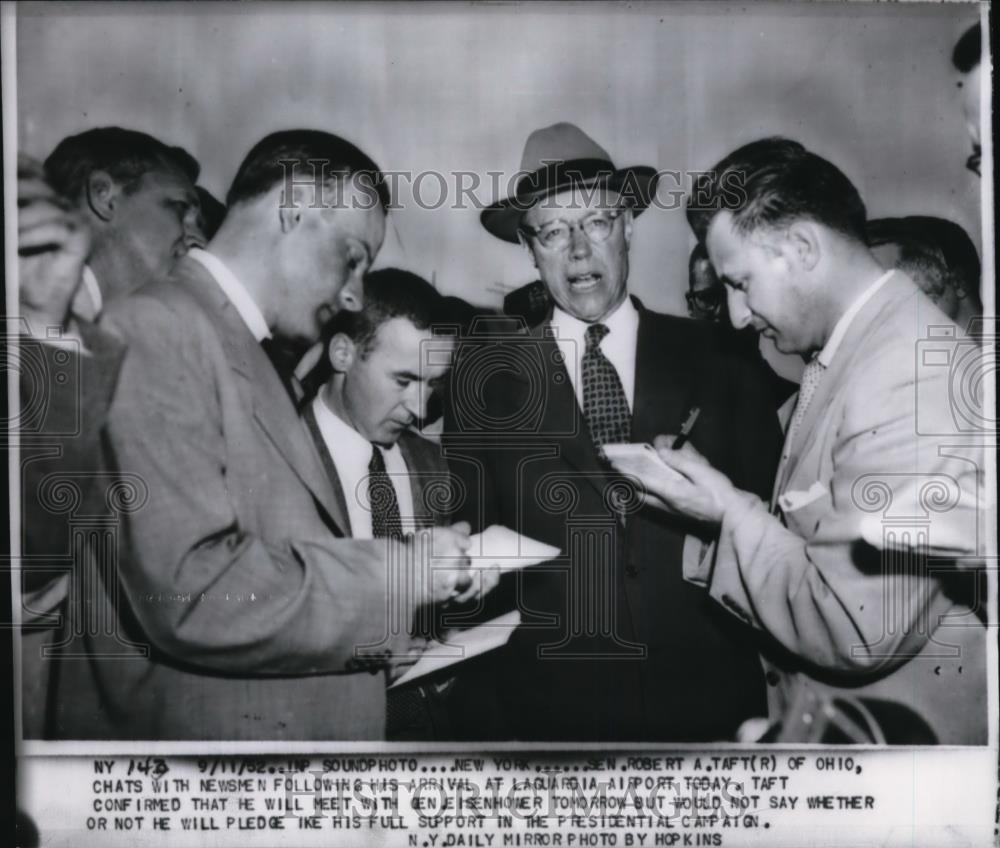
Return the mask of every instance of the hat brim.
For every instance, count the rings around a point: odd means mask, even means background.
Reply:
[[[635,166],[617,170],[611,173],[588,179],[563,179],[537,190],[523,192],[495,203],[483,210],[480,217],[482,225],[493,235],[503,240],[516,244],[522,216],[541,199],[575,187],[591,188],[602,184],[629,199],[635,217],[648,207],[655,193],[659,175],[654,168],[646,166]]]

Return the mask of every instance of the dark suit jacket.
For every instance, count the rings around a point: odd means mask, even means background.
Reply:
[[[25,337],[19,340],[20,415],[17,422],[20,435],[22,533],[21,537],[22,693],[23,737],[36,738],[42,735],[49,704],[52,660],[48,655],[66,611],[65,607],[80,551],[74,544],[74,533],[99,506],[113,481],[101,468],[100,436],[116,385],[124,348],[113,336],[87,323],[78,327],[81,343],[56,346]]]
[[[562,549],[564,558],[516,576],[507,587],[522,608],[522,624],[507,647],[470,670],[455,701],[457,714],[495,716],[494,736],[533,739],[690,741],[731,737],[740,722],[764,711],[764,681],[751,630],[732,620],[682,578],[682,551],[687,525],[640,505],[627,484],[600,462],[547,322],[524,335],[484,338],[460,345],[451,384],[445,456],[454,472],[464,477],[467,496],[458,514],[480,527],[499,522]],[[758,360],[737,356],[712,326],[640,309],[632,438],[637,443],[676,431],[693,404],[702,408],[691,442],[741,487],[765,494],[770,490],[781,444],[779,425]],[[467,735],[484,733],[469,725]]]
[[[405,562],[405,555],[386,558],[386,543],[344,539],[343,516],[311,440],[270,361],[215,282],[198,262],[183,260],[171,280],[145,287],[108,308],[105,318],[130,344],[107,428],[117,472],[131,480],[137,493],[116,531],[123,552],[101,561],[93,604],[102,603],[109,619],[80,638],[88,659],[64,663],[55,735],[72,738],[192,739],[381,739],[384,728],[384,659],[407,638],[388,618],[410,614],[395,602],[387,562]]]

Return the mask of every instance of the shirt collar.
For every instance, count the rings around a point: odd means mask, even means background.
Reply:
[[[863,307],[881,288],[893,274],[895,270],[891,269],[883,274],[856,298],[838,321],[825,345],[816,357],[820,364],[828,368],[833,360],[837,351],[851,324]]]
[[[622,303],[609,315],[600,322],[587,322],[569,314],[556,305],[553,309],[553,314],[550,324],[556,331],[557,337],[583,340],[587,329],[592,323],[601,323],[608,327],[609,335],[634,335],[637,331],[639,319],[638,311],[632,302],[631,297],[626,296]]]
[[[348,423],[333,411],[323,400],[323,391],[313,400],[313,410],[321,431],[328,433],[332,436],[331,443],[337,446],[340,455],[354,455],[364,458],[363,463],[366,469],[371,456],[373,445]]]
[[[271,336],[270,330],[260,309],[246,288],[221,259],[208,251],[198,248],[191,248],[186,255],[203,266],[211,275],[232,304],[254,337],[259,342]]]
[[[94,314],[99,315],[103,309],[103,297],[96,276],[90,266],[85,264],[82,273],[82,286],[87,292],[92,303]]]

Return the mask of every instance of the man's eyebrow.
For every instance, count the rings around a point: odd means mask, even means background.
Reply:
[[[411,371],[402,370],[400,371],[396,371],[393,376],[396,378],[400,378],[407,379],[413,381],[418,381],[422,378],[419,375]]]

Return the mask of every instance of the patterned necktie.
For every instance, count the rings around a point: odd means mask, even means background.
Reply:
[[[793,439],[804,418],[810,403],[820,383],[825,367],[820,361],[818,357],[813,357],[803,371],[798,397],[792,420],[788,429],[785,441],[785,459],[789,456]]]
[[[600,343],[609,332],[608,326],[599,323],[588,326],[585,336],[585,349],[582,359],[583,409],[597,451],[603,457],[603,444],[628,442],[630,438],[631,414],[619,376],[614,367],[602,353]]]
[[[400,512],[397,496],[392,481],[387,473],[381,450],[377,445],[373,445],[372,457],[369,464],[368,491],[372,522],[373,538],[399,538],[403,536]]]

